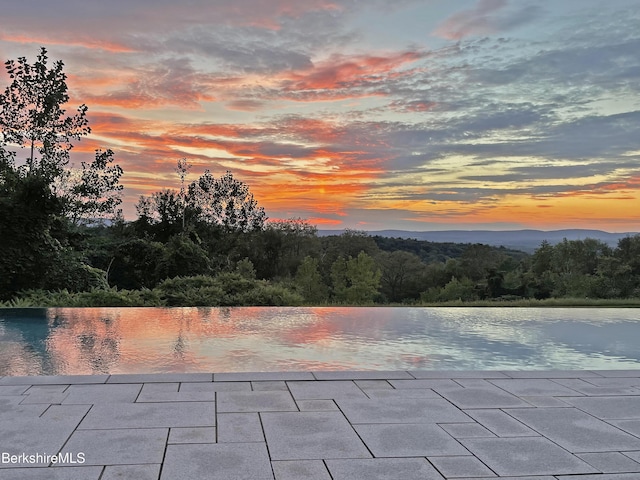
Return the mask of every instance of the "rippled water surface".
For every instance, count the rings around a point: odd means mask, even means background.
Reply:
[[[243,307],[239,308],[94,308],[0,309],[0,375],[191,372],[218,372],[308,370],[503,369],[605,369],[640,368],[640,309],[609,308],[536,309],[532,308],[315,308]]]

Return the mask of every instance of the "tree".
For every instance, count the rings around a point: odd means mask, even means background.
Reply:
[[[254,230],[262,230],[267,219],[264,209],[258,205],[246,184],[234,178],[231,172],[227,171],[221,178],[215,179],[208,170],[198,180],[190,185],[189,190],[190,200],[200,212],[200,218],[210,224],[221,226],[228,231],[237,231],[246,232]]]
[[[0,299],[7,299],[20,290],[32,288],[44,288],[49,274],[55,267],[57,258],[61,256],[62,245],[50,234],[59,205],[45,181],[40,177],[21,178],[14,170],[6,170],[0,183],[0,239],[2,246],[0,258]]]
[[[478,293],[472,280],[464,277],[460,280],[454,277],[451,280],[440,292],[437,297],[437,301],[443,302],[452,301],[472,301],[478,299]]]
[[[307,303],[319,303],[327,300],[328,293],[326,285],[323,283],[322,278],[318,270],[318,260],[307,255],[298,268],[295,278],[295,289],[300,292]]]
[[[477,281],[484,279],[491,268],[497,268],[502,260],[496,250],[488,245],[480,244],[472,244],[467,247],[461,257],[459,263],[464,276],[467,276],[470,280]]]
[[[618,245],[614,253],[616,257],[620,259],[620,261],[629,266],[632,275],[640,276],[640,234],[623,238],[619,240]]]
[[[67,115],[63,107],[69,100],[63,61],[58,61],[49,69],[46,49],[42,48],[33,66],[23,57],[5,62],[6,71],[12,81],[0,98],[0,179],[5,179],[10,171],[17,175],[18,180],[28,177],[41,177],[46,188],[52,191],[54,197],[61,200],[58,205],[59,215],[64,216],[76,223],[82,218],[99,217],[114,213],[121,202],[119,195],[123,187],[118,184],[123,171],[118,165],[113,165],[113,150],[96,150],[94,160],[90,163],[82,162],[80,169],[67,169],[74,140],[79,140],[91,132],[86,115],[88,108],[84,103],[78,107],[75,115]],[[28,157],[16,163],[17,149],[26,149],[30,152]]]
[[[31,66],[24,56],[4,63],[12,83],[6,89],[4,95],[0,96],[0,125],[2,129],[2,144],[0,144],[0,156],[13,168],[15,164],[15,152],[6,150],[6,145],[14,145],[23,148],[29,148],[30,153],[24,166],[18,167],[28,175],[36,174],[51,182],[62,174],[69,161],[69,152],[73,146],[71,142],[89,134],[90,130],[86,116],[87,108],[84,104],[77,108],[78,113],[72,116],[65,116],[65,111],[62,107],[69,99],[67,92],[66,75],[63,71],[63,61],[57,61],[51,69],[47,68],[46,48],[42,48],[36,62]]]
[[[334,295],[337,300],[354,304],[359,304],[372,303],[380,285],[381,273],[375,264],[374,259],[362,250],[355,258],[351,257],[347,260],[340,256],[332,265],[331,273]]]
[[[118,183],[124,171],[119,165],[110,166],[114,160],[112,150],[108,149],[104,151],[96,149],[94,161],[90,163],[82,162],[80,170],[64,172],[61,183],[57,189],[63,201],[63,215],[76,225],[83,221],[88,222],[93,222],[106,216],[113,216],[121,202],[120,193],[124,187]]]
[[[381,291],[388,301],[393,302],[399,302],[405,299],[416,299],[420,296],[421,282],[426,268],[417,255],[399,250],[391,252],[382,252],[378,255],[377,259],[382,268],[381,285]]]
[[[82,165],[81,171],[72,172],[67,168],[74,140],[79,140],[90,133],[86,116],[87,106],[82,104],[74,115],[66,115],[63,105],[69,100],[63,64],[60,60],[49,69],[46,49],[42,48],[34,65],[29,64],[25,57],[6,61],[5,66],[11,82],[0,97],[0,230],[2,234],[3,254],[0,258],[0,298],[7,298],[24,288],[68,288],[76,290],[84,288],[77,279],[86,278],[86,289],[95,283],[92,274],[84,276],[85,269],[79,252],[73,249],[73,223],[92,215],[103,215],[114,212],[120,201],[118,184],[122,171],[119,166],[109,166],[113,159],[111,151],[97,151],[94,162]],[[18,152],[25,149],[29,152],[26,158],[18,158]]]
[[[320,249],[320,241],[317,235],[317,228],[301,218],[293,218],[285,220],[270,221],[265,230],[265,237],[270,240],[266,246],[269,250],[274,251],[273,260],[273,268],[274,276],[286,277],[294,275],[305,257],[309,256],[316,257]]]
[[[182,230],[185,230],[186,213],[187,207],[186,202],[186,198],[185,179],[192,165],[187,162],[186,157],[178,160],[176,168],[176,173],[179,175],[181,183],[180,192],[180,204],[182,211]]]
[[[156,271],[157,267],[168,255],[166,247],[161,243],[139,238],[133,238],[125,241],[113,247],[109,261],[110,265],[106,267],[109,285],[125,289],[154,288],[160,279]]]
[[[167,244],[164,253],[157,266],[157,278],[172,278],[178,276],[191,276],[211,273],[210,261],[204,249],[187,237],[179,235],[171,238]]]

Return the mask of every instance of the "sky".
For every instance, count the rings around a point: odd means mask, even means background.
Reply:
[[[640,231],[640,0],[214,0],[111,0],[107,2],[23,0],[3,3],[0,21],[0,60],[25,56],[33,63],[42,45],[48,49],[50,61],[63,60],[70,92],[69,113],[83,102],[88,106],[92,134],[75,145],[71,159],[76,166],[97,148],[111,148],[123,170],[123,208],[126,219],[135,220],[137,198],[165,188],[180,189],[180,180],[174,169],[182,157],[192,165],[186,181],[194,181],[206,170],[219,177],[228,171],[246,184],[271,219],[303,218],[322,229],[403,230],[594,228],[614,232]],[[2,90],[10,81],[4,70],[0,75]]]

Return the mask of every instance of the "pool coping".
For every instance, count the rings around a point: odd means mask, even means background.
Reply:
[[[383,478],[424,479],[623,480],[640,479],[640,369],[620,370],[460,370],[254,372],[117,374],[0,377],[0,478],[96,479],[129,478],[164,480],[192,478],[267,480],[312,479],[335,480]]]

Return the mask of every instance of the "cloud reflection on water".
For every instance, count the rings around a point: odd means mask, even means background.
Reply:
[[[494,369],[637,368],[640,363],[640,323],[635,309],[447,308],[368,308],[324,307],[320,308],[272,307],[207,308],[74,308],[0,310],[0,375],[258,371],[297,370]]]

